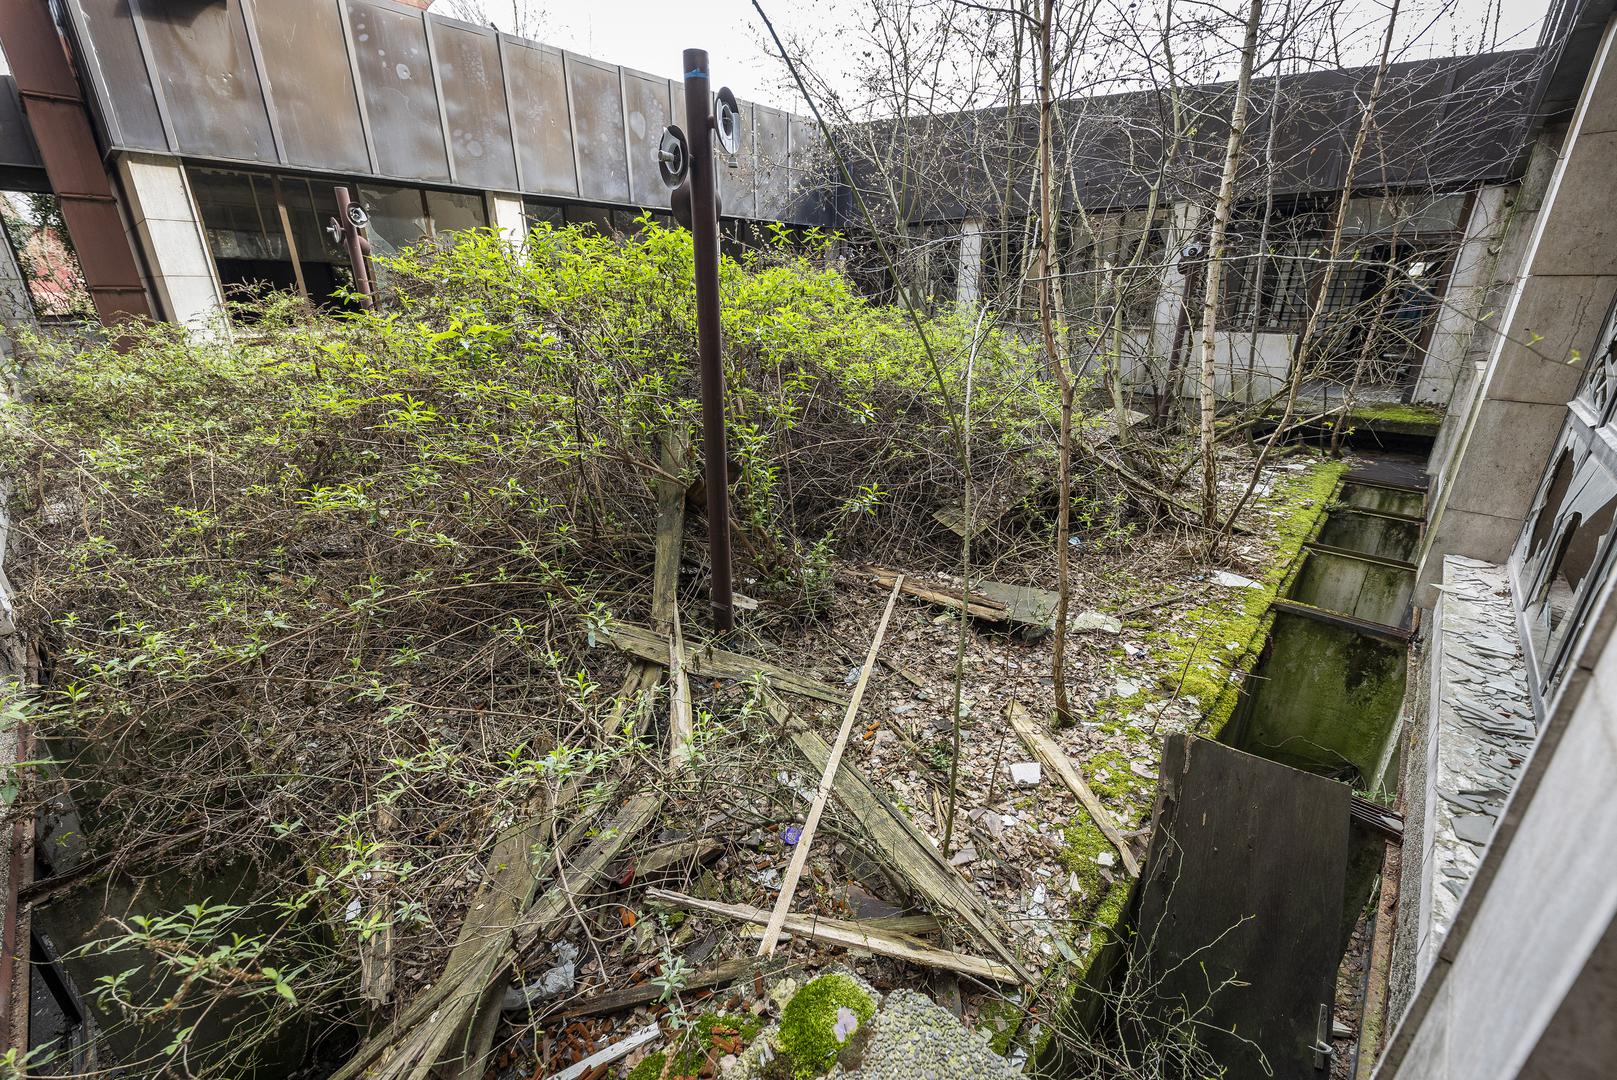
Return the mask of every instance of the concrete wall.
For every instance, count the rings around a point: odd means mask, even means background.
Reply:
[[[503,238],[514,247],[523,248],[526,244],[528,228],[521,198],[507,194],[490,192],[485,195],[485,200],[488,219],[492,227],[498,230]]]
[[[0,235],[0,356],[10,352],[10,341],[6,333],[6,327],[33,322],[32,306],[26,287],[10,246],[4,237]]]
[[[1617,1024],[1611,1002],[1617,997],[1617,966],[1612,963],[1617,914],[1617,878],[1609,858],[1617,845],[1617,659],[1610,637],[1617,612],[1612,593],[1614,581],[1608,581],[1601,615],[1586,628],[1576,672],[1568,678],[1471,887],[1430,971],[1403,1017],[1376,1076],[1380,1080],[1502,1080],[1526,1076],[1573,1080],[1613,1076],[1610,1051]]]
[[[1617,171],[1617,69],[1611,62],[1612,34],[1608,27],[1534,228],[1521,275],[1500,323],[1502,327],[1448,462],[1439,464],[1444,478],[1434,493],[1432,521],[1420,565],[1416,603],[1429,608],[1444,554],[1458,554],[1502,563],[1514,544],[1582,372],[1582,359],[1587,357],[1617,290],[1617,216],[1611,209],[1612,177]]]
[[[199,214],[182,166],[173,158],[127,154],[118,157],[117,172],[125,199],[126,221],[144,261],[148,287],[164,318],[198,330],[224,327],[224,298]]]
[[[1456,256],[1413,395],[1414,401],[1448,405],[1461,378],[1469,346],[1487,312],[1485,305],[1496,276],[1505,233],[1511,222],[1518,195],[1516,185],[1484,187],[1476,194],[1459,251]]]

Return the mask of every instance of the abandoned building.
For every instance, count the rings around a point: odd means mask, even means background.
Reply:
[[[1617,5],[1610,0],[1557,0],[1533,49],[1392,65],[1375,145],[1353,175],[1347,241],[1361,256],[1334,284],[1325,306],[1400,305],[1402,325],[1359,399],[1398,407],[1360,421],[1372,435],[1422,455],[1348,475],[1328,522],[1280,615],[1364,641],[1397,689],[1353,748],[1309,718],[1260,718],[1261,679],[1234,721],[1242,749],[1311,772],[1351,759],[1356,790],[1394,792],[1402,825],[1372,842],[1377,901],[1353,1076],[1365,1080],[1595,1079],[1617,1072],[1617,665],[1617,231]],[[453,230],[493,227],[516,246],[542,221],[629,232],[642,212],[667,221],[671,196],[658,177],[655,138],[685,114],[682,84],[456,20],[399,0],[218,0],[177,4],[105,0],[6,0],[0,21],[0,208],[16,223],[0,246],[0,329],[96,314],[109,325],[130,314],[228,334],[227,302],[240,290],[287,289],[322,302],[350,280],[347,251],[327,229],[343,185],[367,211],[370,243],[383,255]],[[1284,393],[1346,171],[1354,121],[1373,71],[1318,71],[1255,85],[1248,154],[1267,171],[1269,204],[1238,209],[1236,245],[1256,254],[1231,275],[1217,342],[1217,396],[1246,405]],[[1134,245],[1158,254],[1130,277],[1119,323],[1131,407],[1155,395],[1193,393],[1184,365],[1204,221],[1194,199],[1159,201],[1132,125],[1157,105],[1143,94],[1066,102],[1063,200],[1087,212],[1063,269],[1077,280],[1112,281]],[[891,212],[925,252],[914,279],[932,302],[1026,304],[1003,290],[1027,258],[1027,192],[999,201],[990,158],[949,157],[948,147],[1006,138],[1003,113],[901,120],[924,131],[913,160],[883,161],[860,131],[841,132],[857,185],[880,201],[882,169],[907,179]],[[862,221],[812,119],[742,102],[742,147],[718,172],[724,235],[738,247],[770,223],[857,233]],[[1216,189],[1230,88],[1210,86],[1190,103],[1201,119],[1183,152],[1186,191]],[[28,1000],[29,963],[54,972],[57,959],[16,940],[20,862],[5,860],[9,1003]],[[1291,1077],[1327,1075],[1329,999],[1317,1031],[1310,1002]],[[1320,855],[1348,875],[1347,791],[1340,792],[1343,835]],[[29,1009],[11,1006],[7,1045],[29,1047]],[[1307,901],[1328,906],[1354,887],[1339,880]],[[33,980],[33,995],[65,994],[55,974]],[[1007,151],[1031,156],[1032,118]],[[1328,412],[1330,385],[1302,390]],[[1301,731],[1317,752],[1280,749]]]

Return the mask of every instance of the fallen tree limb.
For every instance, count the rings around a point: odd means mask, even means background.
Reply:
[[[808,915],[788,914],[783,922],[786,930],[813,940],[857,949],[934,968],[953,971],[986,981],[1015,984],[1021,981],[1020,974],[1010,966],[972,955],[951,952],[916,942],[903,936],[862,926],[857,923]],[[772,923],[771,913],[760,908],[709,901],[666,890],[649,889],[646,898],[693,910],[762,925]]]
[[[1112,818],[1059,745],[1037,728],[1024,707],[1013,701],[1007,709],[1007,717],[1027,747],[1053,771],[1080,801],[1105,837],[1117,850],[1129,877],[1138,877],[1140,868],[1137,859]]]
[[[837,688],[777,665],[709,645],[698,645],[685,641],[685,658],[687,670],[701,677],[740,680],[759,678],[780,690],[840,705],[846,704],[847,695]],[[603,636],[613,645],[633,655],[662,664],[668,660],[670,649],[667,635],[659,634],[648,627],[617,621],[604,629]]]
[[[805,865],[815,831],[828,798],[855,719],[904,580],[901,574],[895,581],[846,709],[843,720],[822,772],[816,795],[810,807],[783,880],[778,898],[759,947],[759,956],[772,956],[783,924],[792,904],[797,884]]]
[[[832,790],[838,802],[849,811],[873,846],[883,855],[882,869],[899,880],[943,922],[952,916],[965,924],[989,950],[1006,963],[1029,986],[1035,982],[1006,943],[1017,936],[1002,915],[945,860],[934,844],[854,767],[848,764],[837,771]],[[794,720],[778,697],[765,693],[766,706],[788,740],[813,768],[823,769],[831,751],[822,737]]]

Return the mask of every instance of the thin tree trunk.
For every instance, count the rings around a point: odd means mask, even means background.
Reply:
[[[1072,374],[1058,348],[1052,308],[1052,276],[1055,258],[1055,217],[1053,199],[1053,28],[1055,12],[1055,0],[1042,0],[1042,17],[1039,22],[1040,118],[1038,147],[1039,211],[1038,301],[1041,330],[1048,361],[1055,374],[1060,392],[1060,420],[1058,444],[1058,496],[1056,542],[1058,563],[1057,600],[1053,638],[1052,674],[1057,725],[1072,723],[1072,708],[1066,680],[1065,655],[1070,594],[1070,526],[1072,422],[1075,390]]]
[[[1254,466],[1244,494],[1225,521],[1214,542],[1229,534],[1238,516],[1252,496],[1269,456],[1290,425],[1313,344],[1319,318],[1328,300],[1340,254],[1342,236],[1351,201],[1353,183],[1390,63],[1390,55],[1401,0],[1393,0],[1376,74],[1346,166],[1342,191],[1335,216],[1322,287],[1299,339],[1287,385],[1286,401],[1280,421],[1265,443]]]
[[[1209,236],[1205,276],[1201,344],[1200,427],[1203,468],[1203,488],[1202,507],[1204,524],[1211,530],[1218,522],[1216,443],[1214,427],[1215,409],[1215,335],[1226,237],[1234,199],[1239,157],[1245,130],[1252,72],[1262,11],[1262,0],[1251,0],[1246,24],[1224,163]]]

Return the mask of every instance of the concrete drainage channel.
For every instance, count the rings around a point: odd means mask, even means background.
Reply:
[[[1255,756],[1348,783],[1363,799],[1391,806],[1399,772],[1399,718],[1405,692],[1415,558],[1424,524],[1425,490],[1375,468],[1346,475],[1314,540],[1305,546],[1302,562],[1283,598],[1276,600],[1273,626],[1241,701],[1218,735],[1218,741]],[[1386,836],[1355,822],[1349,840],[1338,956],[1346,956],[1381,872]],[[1352,1049],[1358,1027],[1336,1039],[1338,1052]],[[1344,1062],[1330,1072],[1332,1076],[1356,1075]]]

